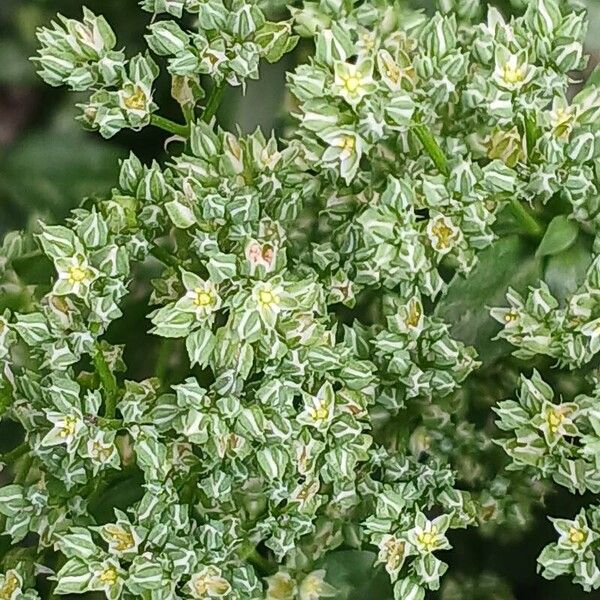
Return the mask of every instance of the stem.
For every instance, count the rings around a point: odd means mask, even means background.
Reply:
[[[544,230],[542,226],[524,206],[518,199],[512,198],[510,201],[509,206],[513,215],[519,224],[521,224],[525,232],[529,235],[535,238],[540,238],[543,236]]]
[[[202,120],[208,123],[212,118],[215,114],[218,109],[222,99],[225,90],[225,86],[224,82],[214,85],[209,96],[207,100],[206,106],[202,115]]]
[[[176,269],[179,269],[180,265],[178,260],[173,256],[165,249],[157,245],[153,245],[150,249],[150,253],[161,262]]]
[[[0,457],[0,462],[7,464],[12,464],[29,450],[29,446],[25,441],[23,443]]]
[[[169,119],[160,116],[154,113],[151,117],[151,124],[168,132],[179,136],[185,138],[189,137],[189,130],[188,126],[179,124]]]
[[[107,419],[114,419],[116,411],[116,403],[118,392],[118,388],[115,376],[110,369],[107,363],[101,348],[98,347],[93,359],[96,369],[106,393],[105,402],[105,413],[104,417]]]
[[[413,129],[415,134],[434,163],[435,165],[442,174],[447,176],[449,171],[448,170],[447,159],[431,132],[427,126],[419,123],[415,123]]]

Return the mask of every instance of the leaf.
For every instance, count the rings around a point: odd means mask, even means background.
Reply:
[[[549,258],[544,271],[544,279],[553,295],[563,304],[565,299],[574,293],[583,282],[587,271],[592,261],[592,254],[591,245],[587,239],[581,238],[573,245],[564,251]]]
[[[452,335],[467,344],[475,347],[481,360],[487,365],[510,351],[510,347],[502,341],[492,341],[501,327],[490,316],[489,307],[506,305],[505,295],[509,287],[519,291],[525,290],[528,286],[537,284],[542,275],[540,259],[534,256],[528,243],[518,236],[508,236],[497,241],[481,253],[478,264],[466,278],[457,274],[450,283],[446,293],[436,307],[435,315],[452,324],[451,331]]]
[[[322,566],[326,571],[326,581],[336,588],[337,592],[334,600],[362,600],[366,599],[391,600],[393,596],[389,577],[382,567],[374,567],[376,557],[375,553],[366,551],[349,550],[330,553],[326,558]]]
[[[596,86],[596,87],[600,86],[600,64],[598,64],[593,71],[585,83],[585,89],[592,86]]]
[[[540,257],[559,254],[570,247],[574,243],[577,238],[579,230],[578,226],[574,221],[570,220],[564,215],[559,215],[551,221],[541,242],[536,252],[536,256]]]

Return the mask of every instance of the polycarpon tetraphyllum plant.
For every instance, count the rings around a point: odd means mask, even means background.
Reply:
[[[45,82],[80,92],[80,122],[108,139],[122,129],[162,128],[171,154],[165,164],[143,165],[133,154],[122,162],[118,184],[109,196],[87,200],[61,225],[40,224],[35,231],[7,235],[0,258],[3,293],[20,293],[21,304],[0,314],[0,416],[23,430],[23,443],[1,455],[0,530],[12,540],[0,576],[0,599],[20,600],[99,592],[111,599],[310,600],[352,597],[334,564],[341,553],[368,577],[385,570],[387,579],[378,599],[421,600],[440,586],[455,528],[480,527],[491,545],[494,532],[517,534],[531,526],[533,509],[558,485],[578,494],[600,492],[600,386],[594,370],[600,345],[600,248],[596,237],[600,215],[600,93],[596,75],[572,94],[587,61],[582,47],[587,17],[575,1],[532,0],[523,15],[509,19],[474,0],[443,0],[434,16],[387,0],[297,2],[281,21],[281,7],[242,0],[142,0],[141,8],[150,13],[144,53],[127,56],[106,20],[85,8],[81,22],[62,17],[40,31],[36,64]],[[303,59],[288,75],[290,118],[283,137],[228,132],[215,118],[224,90],[258,78],[260,61],[275,62],[294,50],[301,37]],[[542,576],[567,576],[588,591],[600,588],[600,506],[592,501],[576,514],[552,515],[557,537],[538,556]],[[148,334],[186,347],[180,379],[169,382],[161,369],[142,381],[130,378],[122,345],[110,343],[109,325],[122,318],[129,292],[148,287]],[[154,93],[160,63],[172,81],[172,96],[183,112],[179,123],[162,117]],[[54,264],[53,281],[32,285],[26,265],[46,257]],[[140,491],[124,506],[111,505],[112,491],[120,484]],[[109,505],[109,520],[96,516],[99,498]]]

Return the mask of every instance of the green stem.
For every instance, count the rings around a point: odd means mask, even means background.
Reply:
[[[116,404],[118,393],[118,388],[115,376],[109,367],[107,363],[101,348],[98,347],[93,359],[96,370],[99,376],[105,391],[105,413],[104,418],[109,419],[114,419],[116,412]]]
[[[180,265],[179,261],[167,250],[157,245],[153,245],[150,249],[150,253],[161,262],[176,269],[179,269]]]
[[[413,131],[440,172],[444,175],[448,175],[449,169],[448,171],[447,159],[442,150],[433,136],[428,127],[419,123],[413,125]]]
[[[225,85],[223,81],[222,83],[214,85],[209,96],[204,110],[202,114],[202,120],[208,123],[216,113],[218,109],[222,99],[225,89]]]
[[[533,216],[518,199],[513,197],[509,202],[509,206],[513,215],[517,221],[523,228],[526,233],[532,237],[539,239],[543,237],[544,231],[543,227]]]
[[[29,450],[29,445],[24,441],[23,443],[0,457],[0,462],[8,465],[13,463],[22,456]]]
[[[153,114],[151,117],[151,124],[170,133],[177,135],[181,137],[185,138],[189,137],[189,130],[188,126],[179,124],[169,119]]]

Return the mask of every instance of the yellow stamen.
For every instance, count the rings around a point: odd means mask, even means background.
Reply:
[[[523,82],[525,78],[524,70],[520,67],[514,66],[507,64],[502,68],[502,77],[505,82],[509,84],[514,84]]]
[[[19,579],[11,572],[6,575],[5,580],[3,585],[0,589],[0,600],[11,600],[13,596],[15,591],[19,590]]]
[[[587,537],[586,532],[579,528],[575,527],[570,527],[568,534],[568,538],[570,542],[574,545],[580,545],[585,541]]]
[[[451,247],[455,236],[455,232],[441,219],[439,219],[432,228],[432,233],[437,239],[438,247],[443,248],[447,248]]]
[[[200,307],[206,307],[211,305],[214,301],[212,294],[200,288],[195,288],[195,293],[194,304]]]
[[[76,428],[77,420],[74,416],[69,416],[65,418],[65,419],[62,427],[59,434],[62,439],[72,437],[75,433]]]
[[[73,266],[69,268],[68,275],[68,279],[69,283],[74,284],[83,282],[88,276],[88,270],[79,266]]]
[[[102,583],[109,586],[114,586],[118,578],[117,570],[113,567],[108,567],[101,573],[99,578]]]
[[[350,136],[342,136],[336,145],[343,150],[352,153],[355,151],[356,143],[354,136]]]
[[[147,100],[146,95],[142,89],[138,86],[136,86],[133,93],[129,95],[124,98],[124,103],[127,108],[133,110],[143,110],[146,108]]]

